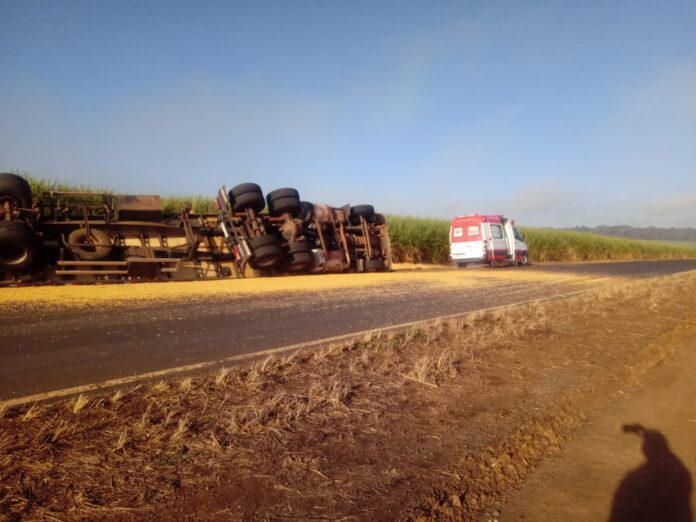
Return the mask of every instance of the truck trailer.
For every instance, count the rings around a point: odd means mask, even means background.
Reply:
[[[166,214],[160,197],[155,195],[125,195],[97,192],[75,192],[51,190],[33,195],[29,184],[23,177],[9,173],[0,173],[0,283],[137,281],[142,280],[183,280],[310,273],[383,271],[391,269],[391,252],[387,225],[383,215],[375,211],[372,205],[334,207],[302,201],[297,189],[285,188],[272,191],[265,196],[260,186],[254,183],[238,184],[228,191],[222,186],[215,199],[216,213],[196,214],[186,205],[177,212]]]

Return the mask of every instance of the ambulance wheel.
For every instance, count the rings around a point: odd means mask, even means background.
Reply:
[[[466,268],[468,264],[469,263],[463,262],[457,262],[456,265],[459,268]]]
[[[489,263],[489,267],[491,268],[495,268],[499,266],[499,262],[496,260],[491,260]]]
[[[523,253],[518,264],[520,266],[527,266],[531,265],[531,261],[529,258],[527,253]]]

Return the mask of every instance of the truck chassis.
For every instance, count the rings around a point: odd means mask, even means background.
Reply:
[[[272,191],[265,198],[260,187],[253,183],[238,184],[228,192],[223,185],[215,198],[216,214],[195,214],[187,207],[174,214],[164,214],[159,196],[134,196],[92,192],[49,191],[34,197],[26,180],[14,174],[0,174],[0,284],[166,280],[243,277],[253,273],[258,276],[311,273],[384,271],[391,269],[391,251],[386,220],[369,205],[334,207],[301,201],[297,190],[288,188]]]

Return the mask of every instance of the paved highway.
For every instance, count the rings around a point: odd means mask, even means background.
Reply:
[[[0,401],[112,380],[133,378],[146,373],[178,368],[351,333],[495,306],[572,293],[610,278],[644,278],[696,269],[696,260],[679,261],[546,265],[496,270],[493,279],[490,269],[474,268],[451,273],[443,270],[423,271],[404,279],[388,278],[381,284],[355,288],[321,289],[322,276],[306,276],[306,290],[245,295],[186,296],[162,301],[98,303],[88,309],[69,305],[44,307],[40,303],[11,306],[0,314]],[[445,285],[437,279],[443,274],[461,281],[461,286]],[[22,289],[0,289],[0,300],[3,293]],[[341,277],[358,278],[362,275],[346,275]]]

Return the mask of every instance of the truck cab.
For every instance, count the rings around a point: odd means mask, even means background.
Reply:
[[[450,257],[453,263],[460,267],[473,263],[478,264],[486,264],[492,267],[502,264],[516,264],[521,266],[530,264],[528,247],[522,234],[515,225],[514,221],[499,214],[495,215],[487,215],[474,214],[454,217],[450,229]]]

